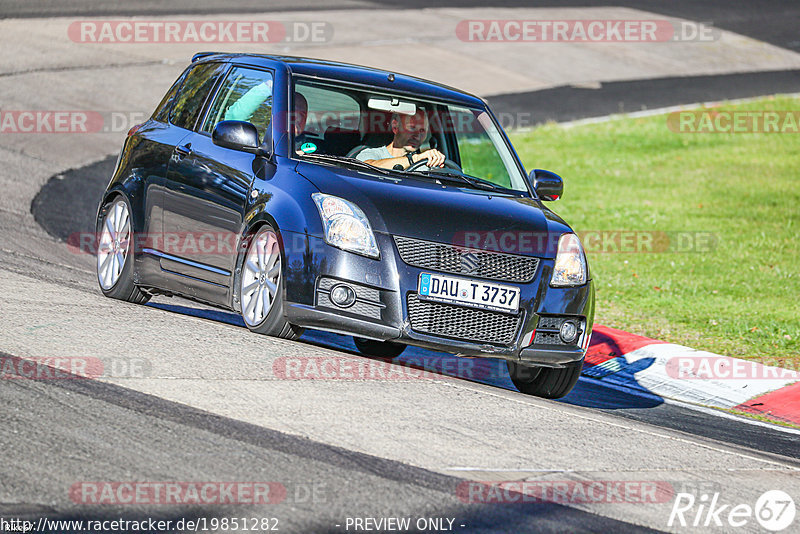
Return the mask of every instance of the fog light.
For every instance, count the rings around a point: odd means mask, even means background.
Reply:
[[[355,291],[349,286],[340,284],[333,287],[330,292],[330,300],[336,305],[340,307],[349,307],[355,302],[356,296]]]
[[[564,343],[570,344],[575,342],[577,338],[578,334],[578,327],[576,323],[572,320],[568,320],[561,324],[559,335],[561,339]]]

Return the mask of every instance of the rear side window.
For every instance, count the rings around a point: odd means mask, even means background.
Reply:
[[[153,113],[152,118],[161,122],[167,122],[175,97],[189,70],[187,68],[173,84]]]
[[[175,125],[189,130],[193,129],[198,116],[208,95],[213,88],[218,78],[222,73],[225,65],[221,63],[204,63],[192,68],[187,75],[178,95],[174,98],[174,103],[170,117],[170,122]]]
[[[200,131],[211,133],[216,124],[224,120],[234,120],[250,122],[255,125],[259,135],[259,139],[263,139],[267,128],[271,124],[272,114],[273,90],[273,76],[271,72],[241,67],[234,67],[230,72],[218,91]]]

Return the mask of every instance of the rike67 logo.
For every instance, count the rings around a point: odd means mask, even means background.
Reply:
[[[782,531],[794,523],[796,508],[793,500],[786,492],[779,490],[771,490],[762,494],[756,501],[754,506],[744,503],[737,504],[723,503],[720,499],[720,493],[703,494],[697,499],[693,493],[677,493],[668,522],[668,527],[684,527],[723,528],[727,531],[732,527],[744,527],[751,524],[754,519],[763,528],[772,532]]]

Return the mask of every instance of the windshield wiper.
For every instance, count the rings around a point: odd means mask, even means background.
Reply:
[[[397,174],[385,169],[375,166],[354,158],[343,156],[339,156],[327,154],[303,154],[301,158],[309,158],[346,164],[368,169],[371,171],[378,172],[385,175],[390,175]]]
[[[409,174],[417,174],[434,178],[447,180],[456,183],[465,183],[476,189],[499,191],[513,191],[480,178],[460,173],[449,173],[432,169],[429,170],[419,170],[413,171]],[[394,170],[386,169],[369,164],[356,158],[326,154],[305,154],[300,157],[346,164],[362,168],[385,175],[394,176],[398,176],[406,173],[407,171]]]
[[[461,173],[450,173],[432,169],[428,170],[421,170],[413,171],[427,176],[431,176],[437,178],[449,179],[451,181],[465,183],[477,189],[492,190],[506,189],[507,188],[502,188],[492,183],[482,179]]]

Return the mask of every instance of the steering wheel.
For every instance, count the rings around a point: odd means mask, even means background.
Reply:
[[[455,171],[460,174],[464,173],[463,172],[460,166],[453,161],[449,159],[444,159],[444,169],[448,169]],[[429,160],[429,158],[424,158],[410,165],[410,166],[404,170],[408,172],[417,170],[426,164]],[[443,168],[436,167],[431,170],[436,170],[442,172]]]

